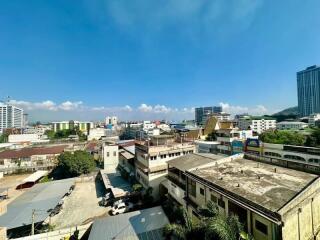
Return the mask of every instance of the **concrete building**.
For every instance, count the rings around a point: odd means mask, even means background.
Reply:
[[[115,144],[111,144],[105,143],[102,149],[102,153],[104,165],[104,171],[107,172],[111,173],[116,172],[119,162],[119,146]]]
[[[40,143],[49,142],[49,140],[47,139],[41,138],[41,136],[37,134],[13,134],[8,136],[8,142],[11,143]]]
[[[103,128],[94,128],[90,129],[90,130],[89,134],[87,138],[88,141],[95,140],[99,140],[104,138],[107,137],[107,129]]]
[[[3,130],[9,128],[22,128],[23,126],[23,109],[13,106],[14,105],[0,103],[0,133],[3,133]]]
[[[218,143],[219,141],[219,145],[217,147],[217,152],[222,154],[231,155],[233,154],[233,142],[236,141],[243,141],[243,142],[248,138],[252,138],[253,136],[253,131],[251,130],[238,130],[240,129],[234,127],[232,122],[227,122],[219,121],[218,124],[218,128],[220,128],[215,131],[217,138]]]
[[[248,129],[252,130],[257,133],[260,134],[265,131],[271,129],[276,129],[276,120],[274,119],[268,119],[263,117],[259,117],[247,116],[246,117],[242,117],[237,120],[239,129],[244,130],[248,130]]]
[[[245,152],[246,158],[265,162],[270,163],[277,165],[299,170],[313,173],[320,174],[320,148],[287,145],[277,144],[264,143],[256,139],[248,139],[245,148]]]
[[[62,130],[73,129],[76,127],[78,127],[80,131],[81,131],[85,134],[89,134],[90,129],[94,127],[94,126],[93,122],[86,122],[74,121],[73,120],[69,121],[53,122],[52,123],[52,127],[53,131],[57,132],[58,131]]]
[[[298,101],[298,107],[300,116],[303,117],[308,116],[315,113],[320,113],[320,66],[315,65],[308,67],[304,70],[297,72],[297,79]]]
[[[168,171],[167,161],[168,161],[177,157],[195,152],[195,145],[190,142],[176,142],[174,136],[170,135],[161,135],[157,136],[152,136],[149,141],[137,141],[135,145],[135,158],[136,178],[145,188],[152,187],[153,189],[153,196],[158,199],[159,193],[159,186],[162,181],[164,181]]]
[[[214,113],[221,113],[222,111],[222,107],[220,106],[213,106],[209,107],[201,107],[195,108],[195,121],[196,125],[205,125],[208,118]]]
[[[23,134],[36,134],[40,136],[40,137],[46,134],[45,133],[45,132],[52,129],[52,126],[50,125],[38,125],[33,127],[29,126],[24,127],[23,132]]]
[[[320,113],[314,113],[316,114],[311,114],[308,118],[308,123],[309,125],[315,127],[313,126],[317,126],[317,122],[319,122],[320,120]]]
[[[196,217],[198,216],[198,207],[205,207],[209,200],[216,203],[221,213],[227,215],[236,214],[243,225],[245,231],[253,235],[255,240],[273,240],[316,239],[320,225],[320,183],[319,176],[303,172],[244,159],[240,155],[236,158],[231,158],[219,160],[214,164],[210,166],[200,167],[194,170],[186,170],[185,177],[186,207],[189,213]]]
[[[199,153],[216,153],[218,152],[217,148],[219,144],[220,146],[220,142],[216,141],[209,141],[199,140],[195,140],[194,142],[196,146],[196,152]]]
[[[57,163],[57,158],[67,147],[67,145],[55,145],[57,146],[43,147],[30,147],[14,150],[7,150],[0,152],[0,171],[2,172],[9,173],[14,172],[17,168],[28,169],[32,169],[36,168],[40,169],[53,168]]]
[[[279,130],[300,130],[305,128],[308,127],[308,124],[303,122],[295,122],[287,121],[284,121],[276,123],[276,128]]]
[[[105,123],[107,125],[113,125],[113,126],[117,125],[118,121],[118,118],[115,116],[111,116],[113,117],[108,116],[107,118],[106,116]]]

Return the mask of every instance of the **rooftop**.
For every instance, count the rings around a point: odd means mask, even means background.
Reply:
[[[63,197],[69,190],[74,183],[74,179],[66,179],[62,180],[39,184],[36,185],[26,192],[21,195],[13,201],[7,206],[7,211],[4,215],[0,216],[0,226],[5,227],[9,229],[15,228],[26,225],[30,225],[31,223],[32,210],[35,209],[36,210],[35,219],[35,223],[43,222],[49,215],[51,209],[55,208],[55,207]]]
[[[217,160],[225,158],[227,156],[213,154],[203,153],[198,153],[194,154],[188,154],[174,159],[167,162],[169,166],[174,167],[180,170],[181,171],[189,171],[202,165],[208,164],[214,162],[218,161]]]
[[[99,219],[94,222],[90,233],[89,240],[98,240],[119,239],[126,240],[124,239],[136,240],[143,239],[147,240],[151,239],[156,240],[164,239],[162,235],[162,230],[166,224],[170,224],[169,223],[168,219],[163,210],[161,206],[151,208],[138,211],[131,212],[119,215],[112,217],[107,217]]]
[[[129,194],[132,190],[131,184],[124,179],[118,172],[114,173],[105,172],[104,170],[100,170],[100,171],[104,185],[106,189],[110,189],[115,198],[125,196]]]
[[[58,154],[62,153],[67,146],[68,145],[57,145],[59,146],[43,147],[38,147],[24,148],[16,150],[7,150],[0,152],[0,159],[8,159],[19,158],[30,157],[34,155],[41,155],[54,154]]]
[[[311,174],[294,170],[257,162],[240,158],[232,161],[220,163],[219,165],[213,166],[192,171],[191,174],[197,178],[200,178],[213,186],[246,200],[263,207],[263,208],[273,212],[276,212],[307,186],[313,182],[318,176]]]

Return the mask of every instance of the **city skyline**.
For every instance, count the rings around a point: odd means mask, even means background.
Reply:
[[[8,95],[12,97],[12,103],[24,108],[32,120],[48,121],[73,119],[86,120],[102,119],[107,115],[117,115],[122,120],[149,119],[161,119],[176,120],[194,118],[194,107],[217,105],[224,106],[226,112],[233,114],[247,112],[253,114],[271,114],[289,107],[297,106],[297,94],[296,73],[312,65],[320,63],[319,48],[319,36],[311,26],[320,22],[320,17],[317,13],[320,3],[315,0],[305,2],[297,1],[285,1],[274,3],[262,0],[248,0],[234,1],[227,5],[222,0],[212,1],[174,1],[166,1],[162,4],[146,1],[80,1],[76,3],[61,1],[30,1],[26,3],[14,0],[9,2],[2,1],[2,11],[0,17],[0,30],[3,34],[0,40],[0,73],[2,86],[0,90],[0,99],[4,98]],[[307,15],[300,14],[307,11]]]

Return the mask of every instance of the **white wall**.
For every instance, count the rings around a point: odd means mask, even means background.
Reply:
[[[105,170],[109,172],[116,172],[116,169],[119,163],[119,156],[118,145],[105,145],[103,148],[103,152],[104,170]]]
[[[12,135],[9,135],[8,140],[9,143],[13,143],[26,142],[36,142],[40,141],[40,136],[37,134],[16,134]]]

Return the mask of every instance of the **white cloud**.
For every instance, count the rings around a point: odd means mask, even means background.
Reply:
[[[142,112],[152,112],[153,108],[153,107],[144,103],[143,103],[137,108]]]
[[[83,103],[82,102],[82,101],[73,102],[69,101],[68,101],[61,103],[58,107],[59,109],[67,111],[79,109]]]
[[[224,112],[226,112],[234,115],[237,114],[246,113],[254,115],[260,115],[269,114],[270,112],[265,106],[261,105],[259,105],[251,107],[237,106],[231,105],[228,103],[221,102],[219,105],[222,106]]]

